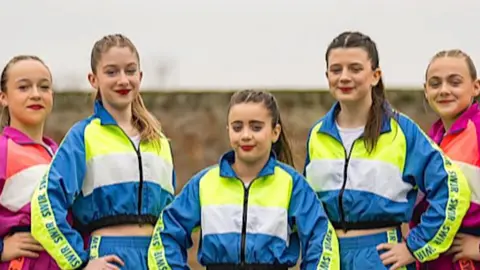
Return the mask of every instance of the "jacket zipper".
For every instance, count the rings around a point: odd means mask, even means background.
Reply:
[[[345,160],[343,173],[344,177],[343,182],[341,189],[339,193],[338,200],[340,215],[340,223],[345,233],[347,230],[345,218],[345,212],[343,206],[343,196],[345,189],[347,181],[348,173],[348,167],[350,159],[354,146],[355,142],[359,139],[358,138],[353,141],[348,154],[344,146],[343,147],[345,155]]]
[[[142,197],[143,191],[143,185],[144,179],[143,172],[142,159],[140,147],[141,147],[141,140],[138,145],[138,149],[128,135],[122,128],[118,126],[129,140],[131,144],[134,149],[137,156],[139,173],[139,180],[138,201],[138,215],[142,214],[141,208],[142,210],[143,199],[143,195]]]
[[[246,188],[244,182],[240,179],[238,179],[241,183],[244,189],[244,197],[242,223],[241,241],[240,260],[242,266],[244,266],[246,262],[246,237],[247,231],[246,233],[247,227],[247,220],[248,206],[249,190],[255,180],[254,178]]]

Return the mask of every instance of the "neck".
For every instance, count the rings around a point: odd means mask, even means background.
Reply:
[[[453,124],[456,120],[458,118],[442,118],[441,120],[443,124],[446,134],[447,133],[449,132]]]
[[[14,128],[20,131],[26,135],[35,142],[38,143],[43,143],[43,139],[44,123],[42,122],[41,124],[30,126],[31,125],[26,125],[20,122],[13,118],[11,118],[10,125],[10,127]]]
[[[129,106],[125,109],[123,110],[119,110],[112,107],[104,103],[104,105],[107,110],[114,119],[119,126],[123,129],[128,136],[133,136],[137,135],[137,131],[134,128],[132,122],[132,111],[131,106]]]
[[[364,126],[366,125],[372,104],[371,97],[362,101],[357,101],[354,103],[341,103],[340,105],[341,109],[337,116],[337,122],[339,126],[346,128],[354,128]]]
[[[266,158],[262,158],[262,160],[259,160],[253,163],[239,162],[237,161],[239,160],[236,156],[236,161],[233,165],[232,167],[235,172],[240,179],[245,183],[249,183],[257,177],[265,165],[268,160],[268,155]]]

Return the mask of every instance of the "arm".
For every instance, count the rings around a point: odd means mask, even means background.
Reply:
[[[294,180],[289,210],[289,216],[294,218],[297,228],[297,232],[301,243],[302,253],[302,258],[301,269],[305,270],[316,269],[329,269],[333,270],[340,269],[340,264],[338,240],[334,228],[330,223],[321,203],[312,189],[301,175],[295,173],[297,179]]]
[[[31,207],[32,231],[33,236],[55,260],[61,269],[77,269],[85,266],[88,262],[88,254],[84,249],[84,243],[81,235],[68,224],[67,219],[68,210],[80,192],[83,184],[83,180],[86,168],[85,155],[85,147],[83,133],[83,128],[79,128],[79,125],[75,125],[66,136],[51,163],[48,171],[37,188],[32,198]]]
[[[403,175],[414,180],[419,189],[424,193],[429,206],[421,216],[419,225],[412,229],[406,239],[407,246],[414,256],[421,262],[432,261],[449,248],[452,243],[470,204],[471,193],[466,179],[462,173],[442,152],[434,142],[429,139],[414,122],[408,119],[404,123],[403,128],[407,138],[407,156]]]
[[[189,269],[187,262],[187,249],[193,245],[191,235],[194,228],[200,225],[201,217],[199,190],[199,183],[200,179],[207,170],[193,177],[185,186],[181,192],[170,205],[165,208],[156,224],[150,245],[148,255],[148,263],[149,269]]]

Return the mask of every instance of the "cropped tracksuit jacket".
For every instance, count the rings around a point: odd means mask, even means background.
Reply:
[[[101,102],[97,100],[93,115],[76,123],[68,132],[52,161],[49,170],[43,178],[32,199],[32,234],[52,256],[62,269],[78,269],[88,264],[89,254],[85,249],[82,235],[66,222],[67,209],[72,208],[75,226],[85,235],[104,227],[122,224],[146,223],[155,224],[161,211],[174,199],[175,178],[169,141],[164,136],[157,142],[141,141],[138,150],[132,141],[103,106]]]

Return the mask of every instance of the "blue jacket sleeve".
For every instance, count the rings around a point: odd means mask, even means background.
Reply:
[[[301,270],[326,269],[333,270],[340,269],[339,249],[337,236],[333,227],[330,223],[321,203],[318,199],[313,189],[309,186],[304,177],[295,172],[295,176],[289,210],[289,216],[294,218],[301,245],[302,255]]]
[[[33,196],[31,204],[32,234],[33,236],[55,260],[61,269],[77,269],[86,265],[88,261],[88,254],[84,249],[84,244],[81,235],[75,230],[70,225],[67,221],[67,212],[80,192],[83,184],[83,180],[86,169],[85,154],[85,147],[83,133],[84,128],[77,123],[68,133],[61,144],[51,163],[48,171],[37,188]]]
[[[208,171],[204,170],[190,179],[180,193],[169,206],[165,208],[156,224],[149,249],[148,256],[148,265],[150,270],[165,269],[190,269],[187,263],[187,249],[193,245],[191,234],[196,227],[200,226],[201,216],[199,189],[199,184],[201,177]]]
[[[407,141],[407,156],[404,169],[404,178],[412,180],[425,195],[429,205],[428,209],[422,214],[420,224],[412,229],[406,239],[407,246],[414,256],[421,262],[434,260],[442,253],[448,250],[453,241],[456,234],[469,207],[471,192],[466,179],[463,174],[443,153],[435,143],[410,119],[402,117],[400,122]]]

